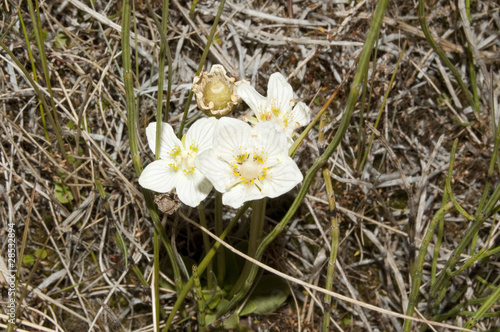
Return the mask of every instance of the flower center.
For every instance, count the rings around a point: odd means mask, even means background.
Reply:
[[[185,135],[182,139],[182,146],[175,146],[170,153],[170,154],[176,162],[169,164],[170,169],[175,171],[182,170],[185,174],[189,174],[193,173],[195,169],[194,165],[194,161],[197,155],[198,145],[194,143],[187,147],[185,145]]]
[[[260,163],[256,161],[252,158],[253,159],[248,159],[242,163],[240,167],[239,166],[239,171],[242,177],[246,179],[253,179],[258,178],[262,171],[262,167]]]
[[[256,152],[253,153],[253,156],[249,156],[248,152],[245,152],[235,156],[234,157],[235,162],[229,163],[232,169],[233,175],[237,177],[236,184],[241,183],[249,185],[256,185],[262,191],[262,182],[266,177],[270,176],[270,169],[267,167],[263,167],[267,159],[261,155]]]

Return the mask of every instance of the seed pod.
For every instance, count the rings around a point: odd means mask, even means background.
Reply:
[[[195,95],[198,107],[208,116],[213,116],[217,118],[228,115],[240,101],[236,91],[237,86],[242,82],[240,81],[236,82],[235,78],[227,76],[226,71],[222,65],[213,65],[210,72],[202,72],[201,76],[196,76],[193,80],[193,84],[192,89]]]

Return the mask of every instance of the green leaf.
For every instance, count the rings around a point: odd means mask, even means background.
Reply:
[[[223,330],[235,329],[237,328],[239,323],[239,318],[235,311],[234,313],[223,322],[223,329],[220,330]],[[213,313],[207,313],[206,318],[206,325],[210,325],[211,324],[215,321],[216,314],[215,312]],[[218,305],[216,309],[220,310],[230,302],[227,300],[221,300]],[[218,328],[213,330],[217,332]]]
[[[47,257],[47,251],[43,249],[39,249],[35,251],[35,257],[39,258],[44,259]]]
[[[65,47],[67,43],[68,37],[63,33],[58,33],[55,38],[54,43],[54,47],[59,48],[65,48]]]
[[[214,290],[210,290],[210,292],[203,292],[203,297],[207,306],[211,309],[215,309],[218,305],[222,297],[222,295],[219,287],[217,287],[214,294]]]
[[[66,125],[67,128],[71,130],[75,130],[77,129],[77,125],[71,120],[70,119]]]
[[[23,264],[26,265],[30,265],[34,264],[35,260],[35,258],[31,255],[25,255],[23,258]]]
[[[285,302],[290,292],[287,283],[280,277],[273,275],[265,275],[260,280],[255,290],[246,304],[240,313],[241,316],[251,314],[249,313],[262,314],[269,314],[273,312]]]
[[[54,191],[55,193],[56,198],[63,204],[69,203],[69,202],[73,200],[74,198],[71,191],[67,185],[63,183],[59,182],[57,183],[56,183]]]
[[[346,326],[350,326],[352,323],[352,318],[349,314],[349,316],[344,317],[342,320],[343,325]]]

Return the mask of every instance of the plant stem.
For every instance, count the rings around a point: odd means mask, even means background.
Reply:
[[[475,102],[470,92],[465,85],[458,71],[448,58],[444,52],[440,47],[435,41],[431,34],[426,22],[425,15],[425,0],[419,0],[419,13],[418,15],[420,24],[423,32],[426,38],[430,45],[438,55],[440,58],[450,70],[455,78],[466,98],[470,106],[477,112],[479,112],[478,106]]]
[[[196,74],[196,76],[199,76],[201,72],[207,56],[215,34],[217,26],[225,4],[225,0],[221,0],[219,6],[218,11],[216,15],[209,35],[207,39],[207,44],[202,55]],[[193,95],[193,91],[190,91],[186,101],[186,104],[183,115],[177,135],[180,138],[182,134],[186,120],[188,111],[192,100]]]
[[[265,217],[265,209],[266,199],[256,200],[252,202],[252,213],[251,218],[250,229],[247,252],[248,256],[253,258],[255,255],[262,235]],[[230,296],[232,296],[238,292],[243,286],[253,266],[253,263],[247,260],[241,273],[240,276],[230,292]]]
[[[337,213],[335,198],[335,193],[334,193],[331,179],[329,169],[325,167],[323,170],[323,176],[325,183],[329,206],[332,239],[331,240],[331,248],[327,271],[325,290],[331,291],[333,287],[333,277],[336,264],[336,260],[339,244],[339,231]],[[331,297],[330,295],[325,295],[324,298],[323,332],[329,331],[330,319]]]
[[[208,229],[205,212],[204,208],[203,203],[200,203],[198,207],[198,212],[200,223],[201,226],[207,229]],[[207,275],[208,287],[209,289],[213,289],[213,263],[211,260],[208,265]],[[211,245],[209,236],[204,232],[202,232],[203,243],[204,247],[205,255],[207,255],[211,248]]]
[[[51,124],[55,133],[59,149],[59,151],[66,160],[71,163],[67,154],[62,136],[62,132],[58,118],[51,85],[51,81],[47,61],[43,38],[39,12],[35,12],[32,0],[27,1],[30,16],[33,23],[33,28],[40,58],[40,62],[42,66],[46,88],[50,97],[51,106],[49,110],[47,107],[47,113]],[[37,10],[39,7],[37,3]]]
[[[202,332],[206,331],[205,314],[205,303],[198,273],[198,269],[197,265],[193,265],[192,268],[192,274],[196,291],[196,296],[198,304],[198,331]]]
[[[172,58],[166,35],[168,27],[168,12],[169,2],[168,0],[164,0],[162,15],[162,23],[159,22],[153,9],[150,4],[149,0],[147,0],[147,5],[150,15],[153,19],[160,35],[160,49],[158,69],[157,111],[156,116],[156,134],[155,157],[159,160],[159,156],[161,137],[162,114],[163,100],[164,71],[165,65],[165,56],[167,57],[168,65],[168,78],[167,83],[166,104],[165,121],[168,121],[171,89],[172,65]]]
[[[482,318],[491,307],[499,300],[500,296],[500,286],[497,285],[497,286],[495,290],[486,300],[479,308],[474,314],[474,316],[470,319],[469,319],[464,327],[466,329],[471,329],[477,324],[478,320]]]
[[[223,222],[222,215],[223,209],[222,198],[222,194],[216,191],[215,196],[215,233],[218,237],[222,234],[223,230]],[[224,284],[225,275],[226,275],[225,253],[225,249],[223,247],[218,250],[217,257],[217,284],[222,288]],[[209,236],[208,235],[204,233],[205,236]]]
[[[36,68],[35,65],[34,57],[32,52],[28,34],[22,16],[20,8],[18,5],[17,9],[19,20],[21,24],[26,43],[31,66],[33,69]],[[40,114],[45,135],[47,142],[50,142],[50,139],[48,133],[45,116],[44,111],[44,105],[42,102],[39,107],[40,107]],[[32,70],[33,76],[33,80],[38,83],[38,79],[37,75],[36,70]],[[41,102],[40,98],[38,98],[40,102]]]
[[[483,210],[478,210],[472,223],[446,263],[442,271],[436,279],[436,282],[431,287],[429,295],[430,295],[429,304],[434,308],[438,307],[445,294],[452,275],[452,271],[460,259],[461,255],[484,223],[491,215],[496,210],[495,205],[500,198],[500,186],[497,186],[494,191]]]
[[[384,95],[384,98],[379,110],[374,126],[376,129],[379,123],[388,98],[389,94],[392,90],[391,87],[395,84],[393,84],[395,79],[398,72],[399,67],[406,48],[406,43],[405,43],[401,52],[400,53],[396,66],[391,77],[391,79],[387,89]],[[369,142],[362,159],[357,170],[361,171],[363,169],[374,139],[375,133],[376,132],[372,132]],[[360,136],[364,137],[364,133],[360,132]],[[360,150],[361,152],[361,147]]]
[[[417,303],[422,277],[423,266],[425,261],[425,257],[427,253],[427,249],[434,234],[435,229],[439,222],[444,216],[449,209],[453,206],[453,202],[449,202],[444,205],[437,211],[432,220],[422,241],[417,259],[412,270],[411,281],[411,291],[409,297],[408,306],[406,312],[406,316],[413,316],[415,307]],[[410,331],[413,322],[409,320],[405,320],[403,328],[403,331]]]

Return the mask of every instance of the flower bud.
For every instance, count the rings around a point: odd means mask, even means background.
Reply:
[[[235,82],[235,77],[229,77],[226,75],[226,71],[222,65],[213,65],[209,73],[205,72],[193,79],[193,84],[192,89],[195,95],[198,107],[208,116],[213,116],[217,118],[227,115],[231,112],[238,103],[240,99],[236,93],[236,88],[241,82]]]

